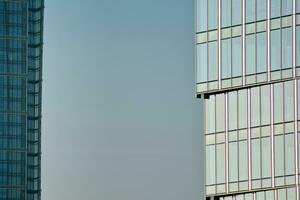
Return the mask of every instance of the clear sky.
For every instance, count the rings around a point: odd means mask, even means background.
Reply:
[[[43,82],[42,183],[42,200],[49,200],[101,200],[201,200],[202,179],[200,130],[201,124],[201,103],[194,96],[194,0],[45,0],[44,57]]]

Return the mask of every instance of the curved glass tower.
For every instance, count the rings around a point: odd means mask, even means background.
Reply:
[[[0,0],[0,199],[7,200],[36,200],[40,199],[41,188],[40,179],[41,147],[40,143],[41,139],[41,90],[43,30],[43,14],[44,4],[43,0]]]
[[[197,13],[196,18],[196,93],[198,97],[204,97],[204,105],[205,171],[205,196],[207,200],[299,200],[300,150],[300,0],[196,0]]]

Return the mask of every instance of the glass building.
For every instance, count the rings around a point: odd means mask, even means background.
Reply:
[[[205,199],[210,200],[299,200],[300,158],[300,0],[196,0],[196,95],[204,98],[204,128],[203,132],[205,139]]]
[[[0,0],[0,200],[39,200],[41,191],[41,132],[41,86],[42,76],[43,16],[44,4],[43,0]]]

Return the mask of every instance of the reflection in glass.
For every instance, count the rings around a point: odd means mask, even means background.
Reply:
[[[208,67],[209,81],[216,80],[217,78],[217,42],[215,41],[213,42],[209,42],[208,45]]]
[[[282,30],[282,68],[291,68],[292,66],[292,29],[290,28],[285,28],[283,29]]]
[[[241,37],[234,37],[236,38],[232,38],[232,55],[234,55],[234,59],[232,59],[232,75],[233,77],[237,77],[242,76],[242,45],[242,41]],[[300,52],[300,50],[298,51]],[[300,53],[298,54],[300,55]],[[299,43],[300,45],[300,42]]]
[[[267,72],[266,71],[266,57],[267,59],[266,50],[267,50],[266,46],[266,32],[261,32],[263,33],[259,33],[256,35],[257,45],[257,73]]]
[[[221,44],[222,52],[222,77],[223,79],[232,77],[231,76],[231,39],[224,39],[226,40],[222,40],[222,46]]]
[[[272,30],[271,33],[271,71],[280,69],[281,63],[281,56],[280,54],[281,50],[280,50],[281,48],[280,30]]]
[[[246,36],[246,73],[247,75],[256,73],[255,72],[255,35],[253,34]]]
[[[197,0],[197,32],[199,32],[206,31],[207,21],[207,0]]]

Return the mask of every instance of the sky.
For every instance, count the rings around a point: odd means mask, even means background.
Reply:
[[[201,148],[201,101],[195,98],[194,73],[194,0],[78,0],[45,0],[44,39],[42,145],[42,200],[84,199],[123,200],[199,200],[202,196],[203,164]]]

